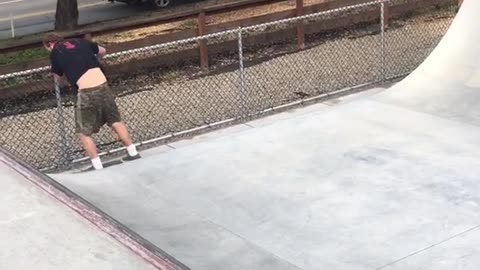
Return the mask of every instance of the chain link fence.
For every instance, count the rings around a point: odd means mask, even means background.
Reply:
[[[354,91],[357,86],[373,85],[404,76],[414,70],[430,53],[446,32],[456,13],[456,1],[434,1],[419,8],[420,0],[392,0],[367,2],[356,5],[259,25],[250,26],[188,39],[107,55],[102,62],[123,117],[133,139],[139,147],[165,143],[183,136],[190,136],[207,129],[243,121],[280,109],[342,92]],[[75,98],[68,86],[55,89],[48,67],[0,76],[0,142],[3,147],[40,169],[66,169],[86,159],[74,133],[74,110]],[[114,156],[122,151],[121,145],[109,129],[105,126],[94,138],[102,155]],[[198,48],[201,43],[209,46],[209,69],[199,68]],[[300,26],[305,31],[305,40],[300,50],[295,33]]]
[[[422,63],[436,46],[448,29],[457,11],[457,5],[458,1],[447,2],[443,5],[434,5],[423,7],[417,7],[405,14],[401,15],[394,15],[389,19],[388,28],[384,35],[385,55],[385,78],[388,79],[400,77],[408,74]],[[418,0],[397,0],[392,2],[399,8],[414,5]]]

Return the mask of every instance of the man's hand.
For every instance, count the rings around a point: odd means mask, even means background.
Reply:
[[[97,57],[100,59],[104,56],[106,55],[106,49],[104,47],[100,46],[98,46],[98,52]]]

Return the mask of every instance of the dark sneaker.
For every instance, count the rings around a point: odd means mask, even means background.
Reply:
[[[121,159],[124,161],[130,161],[135,160],[141,158],[140,154],[134,155],[136,156],[131,156],[127,154],[127,156]]]

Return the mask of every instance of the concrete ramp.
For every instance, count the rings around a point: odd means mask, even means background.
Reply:
[[[467,122],[476,125],[480,125],[480,33],[479,29],[480,23],[479,13],[480,9],[480,1],[465,1],[449,30],[437,47],[421,66],[412,73],[405,79],[375,99],[418,111],[424,112],[454,120]]]
[[[103,270],[107,269],[130,270],[152,270],[157,269],[138,256],[74,212],[30,182],[17,172],[5,164],[0,155],[0,265],[0,269],[23,270],[37,269],[54,270]]]
[[[480,192],[480,165],[479,88],[480,1],[466,0],[452,27],[439,46],[422,66],[407,78],[390,89],[373,89],[360,94],[287,112],[143,152],[143,159],[111,167],[100,171],[80,174],[66,173],[51,176],[192,269],[199,270],[299,270],[345,270],[414,269],[449,270],[477,270],[480,263]]]

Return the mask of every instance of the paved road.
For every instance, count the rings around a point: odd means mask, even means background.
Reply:
[[[54,25],[54,20],[56,4],[56,0],[0,0],[0,40],[12,37],[10,13],[13,17],[15,35],[19,36],[52,30]],[[143,12],[146,10],[120,3],[115,4],[102,0],[78,0],[80,12],[79,24],[91,23],[125,17]]]

